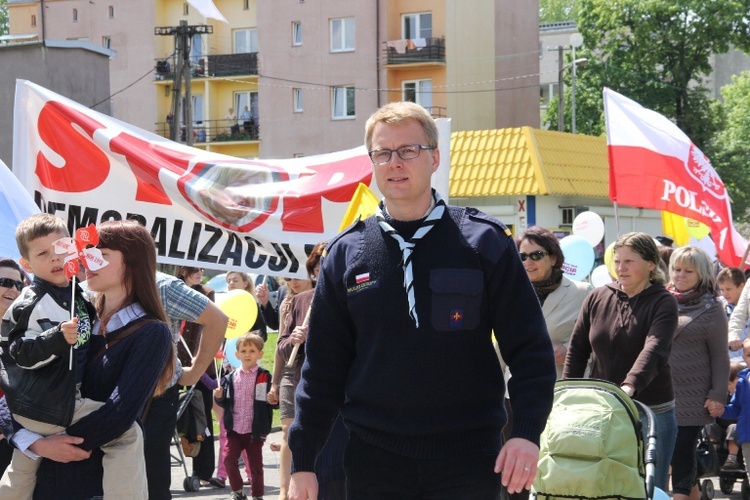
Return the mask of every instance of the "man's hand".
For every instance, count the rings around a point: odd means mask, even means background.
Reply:
[[[500,452],[496,461],[494,471],[498,473],[502,472],[502,483],[506,488],[509,493],[518,493],[525,489],[530,489],[534,481],[536,472],[539,455],[539,447],[533,443],[525,439],[519,438],[512,438],[505,443]]]
[[[195,384],[200,378],[213,360],[221,345],[226,331],[228,318],[213,302],[209,302],[204,310],[195,322],[204,326],[204,328],[195,358],[193,360],[192,366],[183,368],[183,372],[178,381],[179,385],[188,386]]]
[[[318,485],[316,477],[313,472],[297,472],[292,474],[288,493],[288,500],[317,500],[318,496]]]
[[[742,348],[743,347],[742,342],[741,340],[730,340],[728,344],[729,349],[733,350],[737,350]]]
[[[75,317],[70,320],[64,322],[60,324],[61,331],[63,334],[66,341],[69,345],[76,345],[78,338],[78,318]]]
[[[55,461],[64,463],[88,459],[92,452],[84,450],[76,445],[83,442],[83,438],[72,436],[65,434],[59,434],[44,438],[39,439],[30,445],[29,448],[38,455]]]

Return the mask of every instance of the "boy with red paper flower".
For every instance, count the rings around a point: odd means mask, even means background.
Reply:
[[[51,214],[34,214],[22,221],[16,229],[16,240],[21,256],[20,263],[25,270],[34,274],[34,280],[17,299],[3,317],[0,338],[2,370],[0,384],[5,391],[8,405],[15,420],[29,430],[45,436],[64,432],[66,427],[99,408],[104,403],[82,398],[79,390],[93,326],[97,318],[95,309],[81,288],[68,280],[78,271],[77,259],[82,257],[85,268],[100,268],[106,265],[98,249],[85,249],[86,244],[97,244],[96,228],[92,226],[84,230],[84,236],[76,235],[80,241],[75,252],[68,252],[71,241],[65,222]],[[109,498],[117,498],[120,487],[116,481],[131,481],[133,478],[116,478],[118,469],[132,460],[132,453],[142,453],[142,435],[135,425],[125,433],[102,448],[105,453],[104,493]],[[30,451],[28,456],[16,448],[10,465],[0,481],[0,498],[31,498],[36,484],[36,473],[39,463]],[[70,256],[60,255],[59,247]],[[92,259],[99,262],[90,266]],[[91,254],[89,259],[83,252]]]

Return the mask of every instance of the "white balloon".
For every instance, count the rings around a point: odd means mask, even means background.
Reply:
[[[580,236],[586,239],[593,248],[595,246],[601,241],[604,236],[604,223],[600,216],[594,212],[590,211],[586,211],[577,215],[573,223],[572,230],[574,235]]]
[[[606,265],[600,265],[593,270],[591,274],[590,280],[592,285],[597,288],[605,285],[612,282],[613,278],[610,276],[609,271]]]

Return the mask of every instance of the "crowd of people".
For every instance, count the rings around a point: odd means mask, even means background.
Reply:
[[[515,240],[505,225],[477,210],[447,205],[429,181],[441,162],[434,119],[414,103],[390,103],[368,119],[364,138],[382,199],[374,216],[357,221],[329,242],[321,242],[309,251],[306,279],[287,278],[277,301],[271,300],[268,284],[236,270],[226,274],[227,288],[243,290],[255,297],[258,319],[236,342],[237,366],[214,362],[227,330],[227,317],[214,302],[214,291],[204,285],[203,268],[179,267],[173,277],[157,271],[154,239],[137,221],[105,221],[97,227],[104,266],[84,273],[85,284],[69,279],[54,242],[69,236],[65,222],[48,214],[31,215],[15,231],[21,260],[0,259],[1,375],[0,440],[0,498],[170,498],[171,445],[181,388],[194,386],[211,436],[215,414],[220,429],[218,458],[209,444],[190,456],[201,487],[230,488],[232,500],[264,496],[262,449],[271,430],[273,409],[279,407],[281,424],[279,498],[286,500],[365,498],[457,498],[496,499],[503,487],[512,498],[527,498],[537,470],[540,437],[552,407],[554,383],[557,379],[590,377],[610,381],[653,411],[658,434],[655,485],[680,500],[695,498],[698,486],[696,444],[705,427],[716,442],[727,438],[729,453],[724,468],[741,469],[740,450],[750,451],[750,386],[748,325],[750,298],[743,270],[719,266],[702,249],[661,244],[645,233],[627,233],[615,241],[612,282],[596,288],[585,281],[573,281],[563,273],[564,256],[556,235],[540,227],[530,227]],[[258,364],[268,348],[275,354],[272,368]],[[269,329],[280,332],[276,345],[266,345]],[[239,468],[243,456],[247,480]]]

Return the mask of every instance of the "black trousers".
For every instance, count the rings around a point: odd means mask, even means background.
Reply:
[[[420,459],[403,456],[369,444],[363,441],[352,432],[344,455],[344,466],[346,477],[347,498],[360,500],[391,499],[397,498],[401,500],[454,500],[458,498],[469,498],[473,500],[495,500],[499,498],[501,487],[501,476],[493,471],[496,455],[471,455],[463,457],[451,457],[439,459]]]
[[[178,403],[179,386],[175,385],[167,390],[163,395],[152,399],[144,423],[144,452],[146,463],[149,496],[149,500],[168,500],[172,498],[170,490],[171,476],[171,460],[170,447],[176,424]]]
[[[196,384],[196,390],[202,394],[207,424],[208,429],[211,431],[211,436],[207,437],[206,441],[202,444],[198,455],[192,459],[193,469],[193,475],[197,476],[202,480],[207,481],[211,479],[215,470],[216,462],[213,429],[212,407],[213,401],[213,392],[200,381]]]

